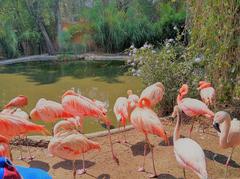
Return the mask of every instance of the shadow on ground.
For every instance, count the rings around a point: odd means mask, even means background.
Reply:
[[[37,160],[33,160],[27,163],[31,166],[29,167],[37,168],[47,171],[49,171],[50,167],[48,163],[41,161]]]
[[[182,178],[177,178],[170,174],[166,174],[164,173],[162,174],[161,174],[156,178],[161,179],[180,179]]]
[[[110,179],[110,175],[108,174],[102,174],[97,177],[95,178],[100,179]]]
[[[142,156],[144,155],[144,149],[145,141],[140,141],[142,142],[139,142],[135,144],[132,145],[131,148],[133,156],[143,155]],[[147,147],[146,156],[150,151],[149,147]]]
[[[57,163],[52,166],[53,169],[63,168],[68,170],[72,170],[72,161],[68,160],[64,160],[66,161],[61,161]],[[90,162],[92,161],[85,160],[85,168],[88,168],[96,164],[94,163],[96,162]],[[81,169],[83,167],[82,162],[82,160],[76,160],[76,164],[75,162],[77,169]]]
[[[205,156],[209,159],[222,164],[225,165],[228,158],[227,156],[221,154],[215,153],[211,151],[207,150],[204,150]],[[240,168],[240,165],[233,160],[230,160],[229,165],[229,167],[238,168]]]

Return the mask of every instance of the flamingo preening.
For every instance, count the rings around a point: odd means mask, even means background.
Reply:
[[[55,122],[56,120],[69,118],[73,117],[71,114],[64,110],[63,105],[54,101],[48,100],[42,98],[41,99],[40,98],[36,104],[35,108],[30,112],[30,116],[32,120],[41,120],[47,122]]]
[[[164,86],[161,82],[157,82],[149,86],[143,90],[140,96],[140,100],[144,98],[149,100],[150,102],[150,106],[148,106],[152,108],[155,107],[157,103],[158,103],[162,100],[165,90]]]
[[[83,167],[82,169],[77,171],[76,168],[75,164],[75,160],[85,153],[91,150],[98,149],[100,149],[100,145],[96,142],[90,140],[85,137],[84,135],[79,133],[79,131],[73,130],[61,130],[59,131],[55,130],[53,131],[57,131],[54,136],[50,141],[48,148],[49,153],[55,156],[65,159],[72,160],[73,162],[73,174],[74,178],[76,177],[76,173],[78,174],[82,174],[86,173],[84,158],[83,159]]]
[[[19,108],[14,109],[12,108],[7,108],[3,110],[2,109],[1,113],[6,114],[11,114],[18,117],[18,119],[25,121],[25,120],[29,120],[29,116],[28,113],[27,113]],[[31,160],[35,157],[31,154],[31,152],[28,144],[27,142],[27,148],[29,156],[28,159]],[[23,153],[22,151],[22,147],[21,146],[19,147],[20,151],[20,155],[19,159],[22,160],[26,158],[24,157],[23,157],[22,153]],[[22,139],[26,138],[25,139],[28,143],[27,137],[28,136],[24,136],[22,135],[17,137],[21,138],[19,139],[24,138]]]
[[[220,147],[225,149],[228,148],[232,148],[231,152],[226,163],[225,178],[227,177],[228,166],[229,162],[230,161],[235,147],[239,146],[240,144],[240,121],[235,118],[232,120],[231,121],[231,117],[227,112],[223,111],[220,111],[216,113],[214,117],[213,126],[217,131],[219,136],[219,143]]]
[[[21,95],[18,96],[9,101],[3,108],[3,109],[16,108],[20,108],[26,106],[28,104],[28,100],[27,96]]]
[[[92,100],[77,93],[72,90],[69,90],[65,92],[62,97],[62,104],[64,109],[69,113],[75,117],[79,116],[81,118],[87,117],[92,117],[98,119],[99,119],[105,123],[108,129],[108,133],[110,144],[112,156],[114,160],[118,165],[119,163],[119,161],[115,154],[114,155],[113,147],[110,130],[111,121],[107,118],[106,111],[101,108]]]
[[[214,106],[215,104],[216,92],[214,88],[212,87],[211,83],[209,83],[205,81],[200,81],[199,83],[199,87],[196,89],[200,90],[200,95],[203,102],[209,106]]]
[[[189,85],[185,84],[180,88],[179,93],[177,97],[177,102],[178,106],[187,116],[191,117],[204,116],[212,120],[214,116],[214,113],[210,110],[206,104],[199,100],[191,98],[184,98],[184,97],[188,92],[188,86]],[[193,128],[194,123],[193,123],[190,129],[190,136]],[[174,118],[174,115],[173,116]]]
[[[206,168],[206,162],[204,153],[200,145],[193,140],[189,138],[180,138],[180,132],[181,120],[180,116],[181,108],[180,110],[178,106],[174,108],[177,115],[177,122],[174,131],[173,137],[174,149],[174,153],[177,161],[183,169],[184,177],[185,179],[186,177],[185,170],[186,168],[191,170],[201,179],[206,179],[209,177],[208,176]]]
[[[164,139],[164,141],[168,143],[168,138],[165,131],[163,126],[160,121],[160,120],[155,112],[151,109],[150,108],[150,104],[151,104],[149,100],[145,98],[141,98],[138,105],[132,112],[130,118],[130,120],[134,128],[145,135],[146,144],[144,146],[144,154],[143,165],[137,170],[140,172],[144,172],[145,170],[145,158],[146,154],[147,146],[150,148],[152,156],[152,160],[153,168],[154,173],[149,176],[150,177],[157,177],[156,169],[155,168],[154,157],[153,148],[148,138],[148,134],[153,134],[158,136]]]

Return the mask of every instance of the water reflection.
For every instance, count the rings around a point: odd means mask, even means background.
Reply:
[[[124,62],[118,61],[76,61],[72,62],[41,62],[21,63],[12,65],[0,66],[0,107],[4,105],[10,99],[20,94],[27,95],[29,98],[29,105],[24,109],[29,112],[34,107],[39,98],[43,97],[47,99],[54,100],[60,102],[61,96],[65,90],[73,88],[77,91],[86,96],[104,101],[109,107],[109,117],[113,122],[113,126],[115,123],[115,118],[112,109],[116,98],[120,96],[126,96],[126,90],[131,89],[138,94],[139,94],[142,88],[142,83],[138,78],[126,75],[127,69],[124,65]],[[85,132],[90,132],[99,130],[103,130],[102,126],[97,123],[96,120],[86,120],[85,126]],[[45,124],[51,128],[52,124]]]

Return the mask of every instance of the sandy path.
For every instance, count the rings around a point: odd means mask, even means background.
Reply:
[[[90,179],[95,178],[102,179],[106,179],[110,178],[115,179],[138,179],[147,178],[147,173],[140,173],[136,171],[141,164],[143,157],[143,151],[144,139],[143,135],[133,130],[127,131],[127,137],[132,146],[125,146],[121,144],[115,143],[114,148],[120,160],[120,166],[117,166],[111,158],[108,138],[104,137],[100,137],[93,139],[101,144],[102,148],[100,152],[96,151],[90,153],[85,156],[87,168],[88,170],[86,175],[81,176],[77,176],[77,178],[83,178]],[[218,137],[213,129],[207,131],[215,135],[198,132],[196,126],[191,137],[200,144],[205,151],[207,158],[207,166],[209,177],[213,179],[223,178],[224,174],[225,163],[230,152],[230,149],[224,150],[218,146]],[[21,161],[17,159],[19,152],[15,146],[13,150],[14,163],[21,165],[41,168],[49,172],[55,179],[66,179],[73,178],[71,173],[72,165],[71,161],[65,161],[56,157],[48,157],[46,149],[40,148],[31,148],[36,158],[32,162]],[[156,168],[158,174],[159,174],[158,178],[163,179],[170,179],[183,178],[182,170],[176,162],[173,152],[173,146],[165,146],[161,143],[162,141],[159,137],[151,136],[150,139],[154,145]],[[229,168],[229,179],[240,179],[240,147],[235,149],[234,155]],[[146,172],[152,172],[151,156],[149,152],[146,159]],[[181,129],[182,135],[186,136],[190,125],[186,125]],[[187,178],[198,178],[191,171],[187,171]],[[173,132],[173,126],[168,126],[167,128],[168,134]],[[212,159],[215,152],[219,154],[214,161]],[[77,163],[78,168],[82,166],[81,159]],[[119,134],[115,134],[112,139],[116,140]],[[26,150],[25,146],[23,150]]]

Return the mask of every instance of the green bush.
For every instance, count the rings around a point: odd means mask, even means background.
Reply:
[[[136,47],[131,47],[130,54],[133,57],[127,62],[131,66],[130,71],[133,75],[141,77],[146,85],[149,85],[159,81],[163,83],[165,87],[165,95],[163,100],[160,105],[161,105],[160,109],[166,114],[167,113],[172,112],[173,107],[176,103],[176,98],[178,94],[178,90],[184,83],[188,84],[190,88],[189,95],[195,97],[198,95],[196,90],[199,80],[203,78],[203,70],[201,66],[197,60],[193,59],[189,60],[188,53],[186,48],[179,40],[180,38],[176,40],[170,39],[166,40],[164,46],[160,49],[156,51],[152,49],[152,45],[146,44],[139,49],[134,48]]]

